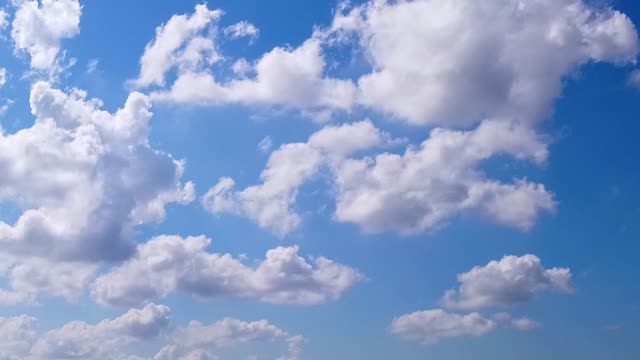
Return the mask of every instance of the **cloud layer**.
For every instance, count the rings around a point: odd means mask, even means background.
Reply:
[[[106,360],[141,360],[145,358],[127,354],[130,346],[137,343],[150,345],[168,343],[154,356],[146,360],[188,360],[219,359],[213,354],[217,349],[268,341],[279,341],[286,346],[285,354],[278,359],[285,360],[298,360],[304,339],[298,335],[290,335],[286,332],[264,320],[249,322],[228,318],[206,325],[194,321],[185,326],[171,327],[172,314],[167,306],[149,304],[140,309],[131,309],[121,316],[114,319],[106,319],[94,325],[81,321],[72,321],[59,328],[45,332],[41,330],[37,319],[23,315],[9,318],[0,318],[0,358],[8,360],[40,360],[63,359]]]

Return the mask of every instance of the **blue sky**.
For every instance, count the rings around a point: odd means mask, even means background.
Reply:
[[[1,3],[0,25],[0,167],[0,360],[27,359],[173,360],[244,359],[636,359],[640,317],[637,260],[640,217],[636,139],[640,68],[636,69],[640,7],[632,1],[536,0],[446,1],[434,0],[350,2],[320,1],[141,1],[15,0]]]

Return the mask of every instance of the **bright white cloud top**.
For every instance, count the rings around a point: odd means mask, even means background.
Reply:
[[[134,252],[133,228],[138,225],[162,220],[165,215],[165,204],[174,202],[187,203],[194,197],[194,184],[181,182],[183,164],[169,155],[153,148],[148,143],[148,122],[152,115],[148,98],[140,93],[132,93],[123,108],[113,114],[100,110],[101,100],[86,98],[86,93],[76,89],[68,93],[52,88],[49,83],[39,82],[33,85],[30,99],[31,109],[36,118],[35,124],[14,134],[0,135],[0,167],[5,175],[1,181],[0,199],[15,201],[24,211],[15,224],[0,223],[0,241],[5,252],[17,256],[35,256],[59,260],[95,261],[125,259]]]
[[[81,6],[78,0],[43,0],[39,1],[33,0],[14,1],[17,7],[12,25],[11,35],[15,45],[15,50],[19,52],[27,52],[31,59],[31,67],[37,70],[52,70],[56,65],[60,53],[62,40],[68,39],[77,35],[80,30],[79,26],[81,13]]]

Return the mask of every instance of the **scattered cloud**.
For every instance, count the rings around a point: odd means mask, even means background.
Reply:
[[[459,288],[448,290],[442,300],[442,304],[448,308],[470,310],[489,307],[517,305],[531,301],[537,293],[548,290],[566,294],[573,291],[571,280],[572,275],[569,268],[557,268],[545,269],[541,263],[540,259],[534,255],[525,255],[520,257],[512,256],[506,256],[499,261],[492,261],[482,267],[475,267],[468,272],[458,275]]]
[[[8,75],[7,72],[6,68],[0,68],[0,87],[4,86],[6,84]]]
[[[235,181],[230,178],[223,178],[205,194],[202,200],[204,207],[213,214],[231,213],[247,217],[258,223],[260,227],[268,229],[280,236],[287,235],[298,227],[302,218],[292,209],[300,187],[318,172],[322,166],[337,158],[378,146],[382,146],[391,139],[387,134],[376,128],[369,120],[359,122],[334,126],[327,126],[312,135],[307,143],[297,143],[285,144],[271,154],[267,164],[260,177],[263,183],[238,191],[234,191]]]
[[[80,30],[79,26],[81,13],[81,7],[78,0],[31,0],[29,1],[16,1],[17,7],[12,25],[12,35],[16,52],[27,52],[31,58],[31,67],[36,70],[50,71],[57,67],[62,40],[72,38],[78,34]]]
[[[377,147],[392,146],[400,143],[377,128],[369,120],[338,126],[327,126],[312,135],[307,143],[288,143],[274,151],[261,175],[262,184],[249,187],[241,191],[233,191],[235,181],[225,177],[204,196],[203,201],[206,209],[213,213],[232,213],[245,216],[282,237],[299,227],[301,218],[293,209],[298,189],[324,166],[328,168],[335,192],[336,202],[335,219],[341,222],[358,224],[366,232],[396,232],[402,234],[414,234],[435,228],[456,215],[466,212],[476,213],[494,222],[526,230],[532,226],[541,212],[555,210],[554,196],[541,185],[520,178],[512,183],[502,183],[485,177],[478,168],[482,162],[495,156],[505,154],[519,160],[531,160],[536,163],[544,163],[548,153],[544,139],[529,128],[498,121],[486,121],[473,130],[465,131],[434,129],[420,147],[408,146],[404,154],[380,153],[374,157],[350,158],[352,154]]]
[[[463,336],[482,336],[492,332],[497,328],[497,323],[492,320],[483,317],[477,313],[473,313],[466,315],[461,315],[453,313],[449,313],[443,310],[436,309],[434,310],[422,311],[404,315],[393,320],[391,326],[391,332],[404,338],[421,343],[425,345],[434,345],[445,339]]]
[[[87,287],[93,280],[97,269],[97,265],[80,262],[59,262],[38,258],[30,258],[5,256],[2,262],[2,275],[8,279],[9,290],[0,289],[0,304],[5,306],[12,305],[19,305],[36,304],[41,297],[61,297],[70,302],[77,302],[84,293]]]
[[[86,67],[86,71],[88,74],[92,74],[96,72],[98,69],[99,63],[99,59],[95,58],[88,60]]]
[[[459,288],[447,291],[442,301],[444,306],[451,309],[468,310],[497,306],[518,305],[532,300],[536,293],[545,290],[552,290],[563,293],[573,292],[570,270],[565,268],[544,269],[536,255],[526,255],[521,257],[506,256],[499,261],[493,261],[483,267],[474,267],[471,271],[458,275],[458,279],[461,284]],[[438,343],[445,339],[466,336],[484,336],[501,327],[524,331],[531,331],[542,326],[541,322],[525,317],[515,318],[509,313],[499,312],[488,318],[477,312],[461,314],[439,309],[434,309],[406,314],[396,318],[391,322],[390,331],[395,335],[430,346]]]
[[[252,43],[259,35],[259,29],[254,25],[246,21],[241,21],[225,28],[223,32],[227,37],[232,39],[236,39],[244,37],[248,37]]]
[[[273,146],[273,142],[271,138],[272,137],[267,136],[260,141],[257,147],[262,153],[266,153],[270,152]]]
[[[223,13],[219,10],[209,10],[205,4],[195,6],[195,12],[191,15],[174,15],[167,23],[160,26],[156,29],[156,38],[147,45],[140,61],[140,73],[138,78],[132,81],[133,86],[143,88],[153,85],[164,86],[166,73],[176,66],[186,71],[199,67],[203,61],[209,64],[216,62],[219,58],[212,38],[206,34],[214,27]]]

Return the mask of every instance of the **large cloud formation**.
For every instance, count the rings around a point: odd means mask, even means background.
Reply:
[[[6,253],[44,257],[52,259],[88,261],[125,259],[136,249],[132,238],[134,226],[163,220],[165,213],[164,206],[171,202],[186,203],[193,199],[193,184],[183,185],[180,180],[183,170],[183,163],[160,151],[152,148],[148,142],[148,122],[152,115],[147,97],[139,93],[132,93],[123,107],[113,114],[100,110],[100,100],[87,100],[84,92],[75,90],[68,94],[53,88],[48,83],[38,82],[32,88],[30,100],[32,112],[36,118],[35,125],[12,134],[0,134],[0,168],[4,175],[0,181],[0,199],[13,202],[24,211],[15,224],[0,223],[0,243]]]
[[[164,86],[164,74],[172,68],[178,69],[176,81],[153,95],[156,100],[182,103],[217,104],[229,103],[275,105],[298,109],[324,119],[334,110],[349,110],[357,106],[377,111],[416,125],[460,126],[474,124],[486,118],[533,123],[547,117],[554,100],[561,94],[563,79],[587,62],[633,63],[639,49],[638,38],[634,25],[626,15],[608,8],[595,6],[581,0],[529,0],[516,2],[505,0],[478,1],[468,0],[442,1],[425,0],[407,1],[374,0],[354,7],[342,2],[331,26],[314,30],[311,37],[299,46],[292,48],[276,47],[252,62],[237,58],[243,70],[234,72],[235,67],[223,64],[214,69],[212,59],[220,60],[213,42],[220,33],[216,23],[220,13],[199,5],[193,15],[176,15],[158,29],[156,39],[149,44],[142,58],[140,76],[135,82],[144,87],[153,83]],[[347,44],[363,55],[371,71],[354,79],[328,77],[326,48]],[[155,69],[151,78],[149,69]]]
[[[608,8],[598,7],[582,0],[493,0],[480,2],[472,0],[437,1],[429,0],[404,1],[375,0],[353,8],[343,5],[334,20],[328,36],[341,40],[355,37],[374,70],[358,79],[359,103],[415,124],[461,125],[475,123],[485,118],[517,120],[523,122],[534,122],[546,117],[553,101],[561,94],[563,79],[581,65],[594,61],[621,64],[634,62],[639,49],[638,38],[634,25],[626,15]]]
[[[203,199],[206,208],[213,213],[232,213],[248,217],[281,237],[299,227],[301,217],[293,210],[298,188],[329,163],[336,200],[335,220],[359,225],[366,232],[392,231],[402,234],[415,234],[435,228],[457,215],[468,212],[477,214],[493,222],[525,230],[530,229],[542,213],[555,211],[556,199],[543,185],[519,177],[510,182],[495,181],[481,171],[484,162],[501,155],[542,164],[547,159],[549,139],[538,133],[537,124],[551,114],[553,102],[561,94],[563,80],[583,65],[592,62],[608,62],[619,65],[635,62],[639,47],[636,29],[628,17],[617,11],[578,0],[474,1],[467,0],[443,1],[423,0],[395,2],[379,0],[356,6],[341,4],[331,25],[314,31],[312,36],[299,47],[289,51],[277,48],[257,60],[253,68],[245,61],[243,69],[255,72],[255,79],[233,78],[225,83],[215,82],[210,71],[204,68],[181,72],[169,91],[156,91],[154,99],[215,104],[232,102],[253,103],[251,97],[262,93],[262,84],[267,94],[285,94],[273,84],[297,84],[283,87],[296,92],[271,103],[285,104],[306,111],[314,107],[306,101],[324,99],[309,84],[335,84],[333,93],[350,100],[339,107],[325,103],[326,109],[351,109],[357,105],[415,125],[436,126],[420,146],[409,146],[403,154],[381,153],[372,157],[349,158],[356,151],[344,152],[339,137],[319,148],[310,142],[287,144],[274,152],[261,176],[262,183],[239,191],[233,189],[235,182],[229,178],[222,179]],[[329,78],[322,70],[324,48],[345,45],[362,53],[372,69],[353,82],[358,87],[343,93],[351,80]],[[314,81],[305,81],[277,68],[298,69],[317,63]],[[260,84],[256,89],[240,93],[236,84]],[[351,131],[354,139],[343,137],[348,145],[359,139],[356,131]],[[373,149],[378,144],[369,144],[357,151]],[[267,74],[278,81],[265,81]]]
[[[348,289],[361,279],[362,275],[356,270],[323,257],[315,258],[311,264],[298,255],[298,247],[280,247],[267,251],[266,259],[253,269],[227,254],[210,253],[205,250],[210,244],[210,240],[202,236],[185,238],[174,236],[159,236],[138,247],[138,252],[135,257],[97,279],[92,295],[99,303],[118,306],[134,305],[166,296],[172,292],[177,291],[189,294],[201,299],[232,298],[251,299],[278,304],[318,304],[337,299]]]

